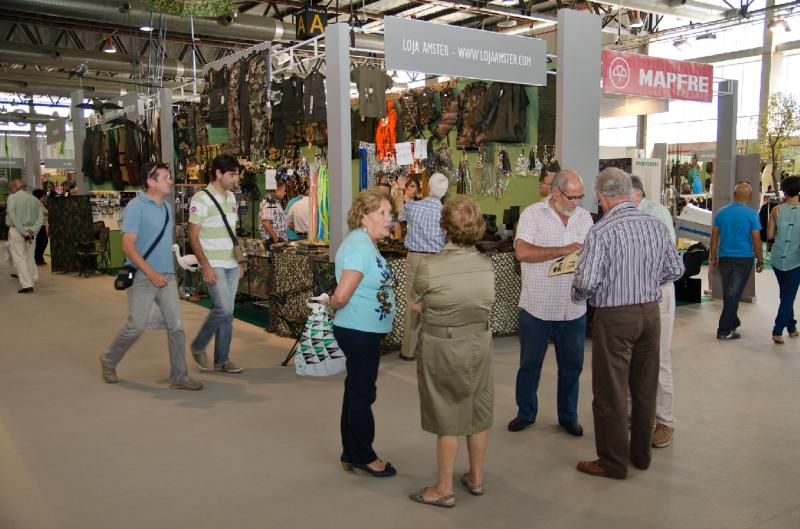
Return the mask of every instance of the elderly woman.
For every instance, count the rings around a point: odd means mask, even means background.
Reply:
[[[392,226],[392,210],[388,191],[382,188],[370,188],[360,193],[348,214],[348,224],[352,231],[345,238],[336,254],[335,273],[338,285],[327,305],[337,310],[333,326],[334,335],[346,358],[347,371],[341,417],[341,433],[343,449],[341,460],[344,469],[376,477],[389,477],[396,474],[396,469],[379,458],[372,446],[375,428],[371,406],[376,398],[376,384],[380,355],[380,347],[383,337],[391,331],[395,308],[390,271],[385,260],[378,251],[376,242],[388,236]]]
[[[772,332],[772,341],[777,344],[784,344],[783,333],[786,329],[791,337],[799,336],[793,308],[800,280],[800,176],[791,176],[782,180],[780,186],[786,198],[781,205],[772,209],[768,222],[767,233],[768,240],[774,238],[771,255],[771,263],[779,285],[780,304]]]
[[[493,269],[489,260],[475,249],[474,245],[485,232],[485,223],[479,207],[468,197],[460,196],[445,202],[439,222],[447,237],[447,243],[439,254],[428,256],[421,261],[415,278],[414,289],[422,319],[421,344],[417,367],[422,429],[437,435],[438,478],[436,484],[411,493],[410,498],[416,502],[445,507],[454,507],[453,478],[454,465],[458,450],[458,436],[466,435],[470,466],[469,472],[462,475],[461,482],[472,495],[483,495],[483,464],[488,442],[488,430],[492,424],[494,395],[491,356],[492,337],[489,322],[491,307],[495,298]]]

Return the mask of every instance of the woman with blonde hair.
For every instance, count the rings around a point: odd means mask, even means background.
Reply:
[[[375,400],[381,341],[391,330],[395,312],[395,305],[390,271],[386,262],[377,249],[376,243],[389,235],[392,227],[392,210],[388,190],[377,187],[361,191],[348,213],[348,223],[351,231],[344,239],[336,254],[335,262],[336,290],[327,302],[328,306],[337,310],[333,326],[334,335],[346,358],[347,371],[341,417],[341,432],[343,451],[340,459],[344,469],[375,477],[390,477],[397,473],[390,463],[382,461],[373,449],[375,426],[371,407]]]
[[[492,336],[489,319],[495,296],[493,267],[489,259],[478,252],[474,245],[484,235],[485,223],[479,207],[467,196],[460,196],[445,202],[439,222],[448,240],[441,252],[423,258],[415,276],[414,289],[422,319],[421,338],[417,367],[422,429],[437,435],[438,478],[436,484],[411,493],[410,498],[417,502],[443,507],[454,507],[453,474],[460,436],[466,435],[470,466],[469,471],[461,476],[461,484],[473,495],[483,495],[483,465],[488,442],[488,429],[492,426],[494,395],[491,358]]]

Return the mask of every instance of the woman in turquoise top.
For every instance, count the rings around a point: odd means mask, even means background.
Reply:
[[[772,340],[777,344],[783,344],[784,340],[782,336],[784,329],[788,330],[790,337],[796,337],[800,335],[794,315],[793,307],[800,281],[800,176],[791,176],[783,179],[780,185],[786,198],[782,204],[771,211],[767,231],[768,240],[774,238],[771,256],[771,263],[780,288],[780,303],[772,333]]]
[[[361,192],[348,213],[348,223],[351,230],[336,253],[335,273],[338,284],[327,305],[337,310],[333,330],[338,343],[346,357],[347,372],[341,418],[341,432],[343,451],[340,459],[345,469],[376,477],[388,477],[396,474],[395,468],[380,459],[372,447],[375,429],[371,405],[375,402],[381,340],[391,330],[395,312],[395,304],[390,271],[385,260],[377,250],[376,242],[389,236],[392,226],[392,212],[389,193],[384,188],[371,188]]]

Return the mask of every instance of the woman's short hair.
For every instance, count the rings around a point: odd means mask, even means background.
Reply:
[[[631,180],[628,174],[624,171],[618,168],[613,167],[609,167],[600,172],[595,183],[595,191],[601,193],[608,199],[619,199],[630,196],[632,187]]]
[[[216,180],[216,171],[218,170],[223,174],[227,172],[237,171],[239,166],[237,160],[231,156],[226,154],[223,154],[213,159],[210,168],[210,182]]]
[[[352,205],[348,213],[348,226],[352,229],[357,229],[363,226],[361,222],[364,216],[369,214],[379,209],[382,200],[385,200],[391,204],[390,195],[388,188],[377,186],[361,191]]]
[[[796,175],[792,175],[794,176],[789,176],[783,179],[780,184],[781,191],[788,197],[792,197],[800,195],[800,176]]]
[[[405,185],[405,189],[408,189],[412,184],[415,185],[419,190],[419,182],[417,178],[415,177],[410,177],[407,181]]]
[[[472,199],[466,196],[457,196],[445,202],[441,213],[440,226],[445,232],[448,240],[456,245],[468,247],[473,245],[484,236],[486,228],[485,220],[479,207]]]

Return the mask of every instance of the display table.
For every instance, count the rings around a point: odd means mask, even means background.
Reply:
[[[286,302],[281,308],[288,317],[306,317],[309,313],[306,303],[308,298],[324,291],[332,292],[332,288],[335,284],[333,263],[328,262],[327,249],[315,250],[310,253],[299,252],[292,248],[274,251],[268,279],[268,292],[286,296]],[[495,301],[491,313],[491,327],[494,336],[516,335],[518,331],[518,305],[521,287],[520,266],[513,253],[498,253],[490,257],[494,269],[495,285]],[[391,331],[384,340],[384,351],[398,350],[402,342],[406,311],[405,292],[405,257],[386,257],[392,274],[396,305],[396,314]],[[290,330],[276,318],[271,316],[270,321],[274,323],[272,331],[283,336],[290,336]],[[270,307],[274,312],[278,307]]]

